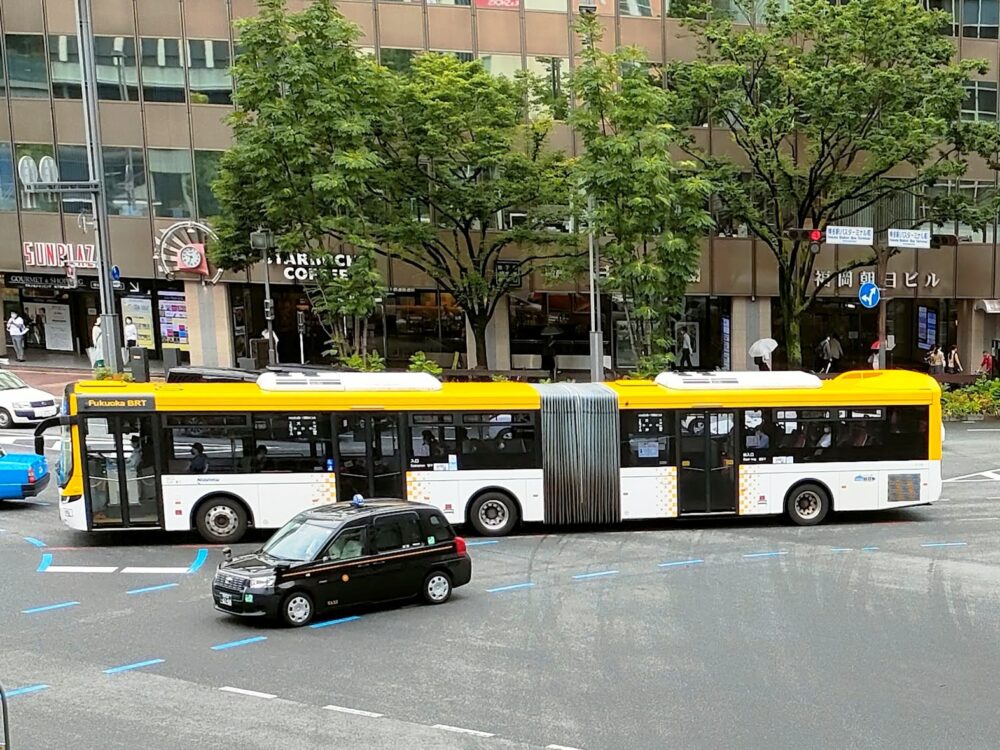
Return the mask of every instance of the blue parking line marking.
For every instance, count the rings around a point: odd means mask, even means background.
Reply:
[[[257,636],[235,641],[212,646],[211,649],[217,651],[227,650],[233,648],[260,642],[267,640],[267,636]]]
[[[309,626],[312,629],[318,629],[336,625],[361,619],[361,616],[353,615],[355,616],[350,616],[336,619],[313,624]]]
[[[472,541],[466,542],[467,546],[474,546],[491,545],[499,543],[497,540],[480,540],[478,541]]]
[[[177,587],[178,583],[167,583],[169,584],[164,584],[146,587],[127,591],[126,594],[133,595],[156,591]]]
[[[10,698],[22,695],[38,692],[49,688],[49,686],[44,684],[37,684],[35,685],[27,686],[7,691],[6,696]]]
[[[36,572],[45,572],[51,564],[54,556],[50,553],[43,554]]]
[[[44,542],[34,537],[23,537],[25,541],[34,546],[38,548],[43,548],[47,546]]]
[[[686,560],[682,560],[666,562],[658,564],[658,567],[665,568],[676,567],[699,564],[705,561],[702,559],[690,559]]]
[[[165,659],[152,659],[150,660],[124,665],[103,670],[103,674],[115,674],[138,669],[164,663]]]
[[[743,554],[743,558],[747,559],[760,558],[773,557],[786,555],[788,551],[771,551],[767,552],[763,552],[755,553]]]
[[[934,543],[922,543],[921,547],[927,548],[946,547],[960,547],[967,546],[968,543],[964,542],[936,542]]]
[[[572,576],[574,580],[580,580],[601,577],[615,575],[620,571],[614,570],[606,570],[608,571],[603,571],[591,573],[579,574]]]
[[[487,593],[494,593],[529,588],[535,586],[535,583],[531,582],[524,582],[526,583],[521,583],[503,586],[487,589]]]
[[[67,608],[79,605],[79,602],[75,601],[66,602],[50,605],[43,606],[22,610],[22,614],[32,614],[49,611]]]
[[[208,556],[208,552],[207,548],[200,548],[194,560],[188,569],[187,573],[190,574],[196,573],[205,563]]]
[[[832,553],[833,552],[844,552],[853,551],[853,548],[831,548]]]
[[[867,546],[869,547],[864,547],[863,546],[862,551],[868,551],[866,552],[874,551],[878,551],[880,547],[874,546]]]

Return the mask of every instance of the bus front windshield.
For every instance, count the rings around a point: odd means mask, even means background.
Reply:
[[[312,560],[330,537],[332,532],[330,527],[314,523],[302,518],[295,518],[279,530],[265,545],[262,551],[266,554],[276,558],[292,561],[303,561]]]

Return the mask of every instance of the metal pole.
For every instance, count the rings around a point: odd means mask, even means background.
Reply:
[[[114,373],[121,372],[121,332],[115,307],[113,282],[110,277],[111,263],[110,233],[108,219],[98,103],[97,79],[91,9],[91,0],[77,0],[76,7],[78,38],[82,76],[82,91],[84,106],[84,126],[90,177],[96,184],[92,195],[95,223],[95,241],[98,251],[98,268],[99,294],[101,302],[101,336],[104,364]]]
[[[3,750],[9,750],[10,746],[10,741],[9,720],[7,699],[5,690],[2,684],[0,684],[0,712],[2,712],[3,738]]]
[[[884,294],[888,261],[888,250],[880,250],[878,260],[877,283],[881,293],[878,305],[878,334],[879,342],[878,357],[879,369],[884,371],[887,367],[887,300]]]
[[[277,365],[277,357],[273,329],[273,301],[271,297],[269,278],[268,253],[270,247],[265,247],[263,254],[265,293],[265,314],[267,330],[269,357],[269,364],[273,365]]]
[[[594,201],[592,196],[588,196],[588,254],[590,309],[590,360],[591,382],[599,382],[603,380],[603,336],[601,330],[599,292],[599,286],[597,280],[598,267],[597,252],[593,227],[593,221]]]

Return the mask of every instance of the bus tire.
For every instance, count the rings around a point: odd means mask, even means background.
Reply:
[[[470,510],[470,522],[477,533],[483,536],[497,537],[506,535],[511,532],[519,520],[519,510],[516,502],[508,495],[502,492],[493,491],[484,493],[473,501]]]
[[[793,488],[789,494],[786,503],[786,511],[790,519],[796,524],[802,526],[809,526],[816,525],[822,522],[830,510],[831,502],[828,490],[816,483],[804,483]]]
[[[315,613],[315,607],[312,599],[306,592],[297,590],[289,593],[282,601],[280,615],[282,622],[289,627],[302,627],[307,625],[313,620]]]
[[[248,525],[247,513],[242,504],[234,499],[222,496],[213,496],[207,498],[200,503],[195,513],[196,526],[203,539],[211,543],[234,543],[239,541],[247,531]]]

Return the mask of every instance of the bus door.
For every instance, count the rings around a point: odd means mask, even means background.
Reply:
[[[375,497],[404,498],[404,484],[402,452],[400,437],[400,419],[398,414],[354,412],[337,415],[337,501],[350,501],[356,493],[366,498]]]
[[[160,485],[156,462],[159,440],[151,415],[122,415],[88,416],[80,421],[83,437],[85,477],[91,525],[94,529],[151,526],[160,526]]]
[[[678,509],[680,515],[698,513],[735,512],[737,505],[736,433],[736,414],[732,411],[704,411],[679,411],[678,418],[679,451],[678,472]]]

